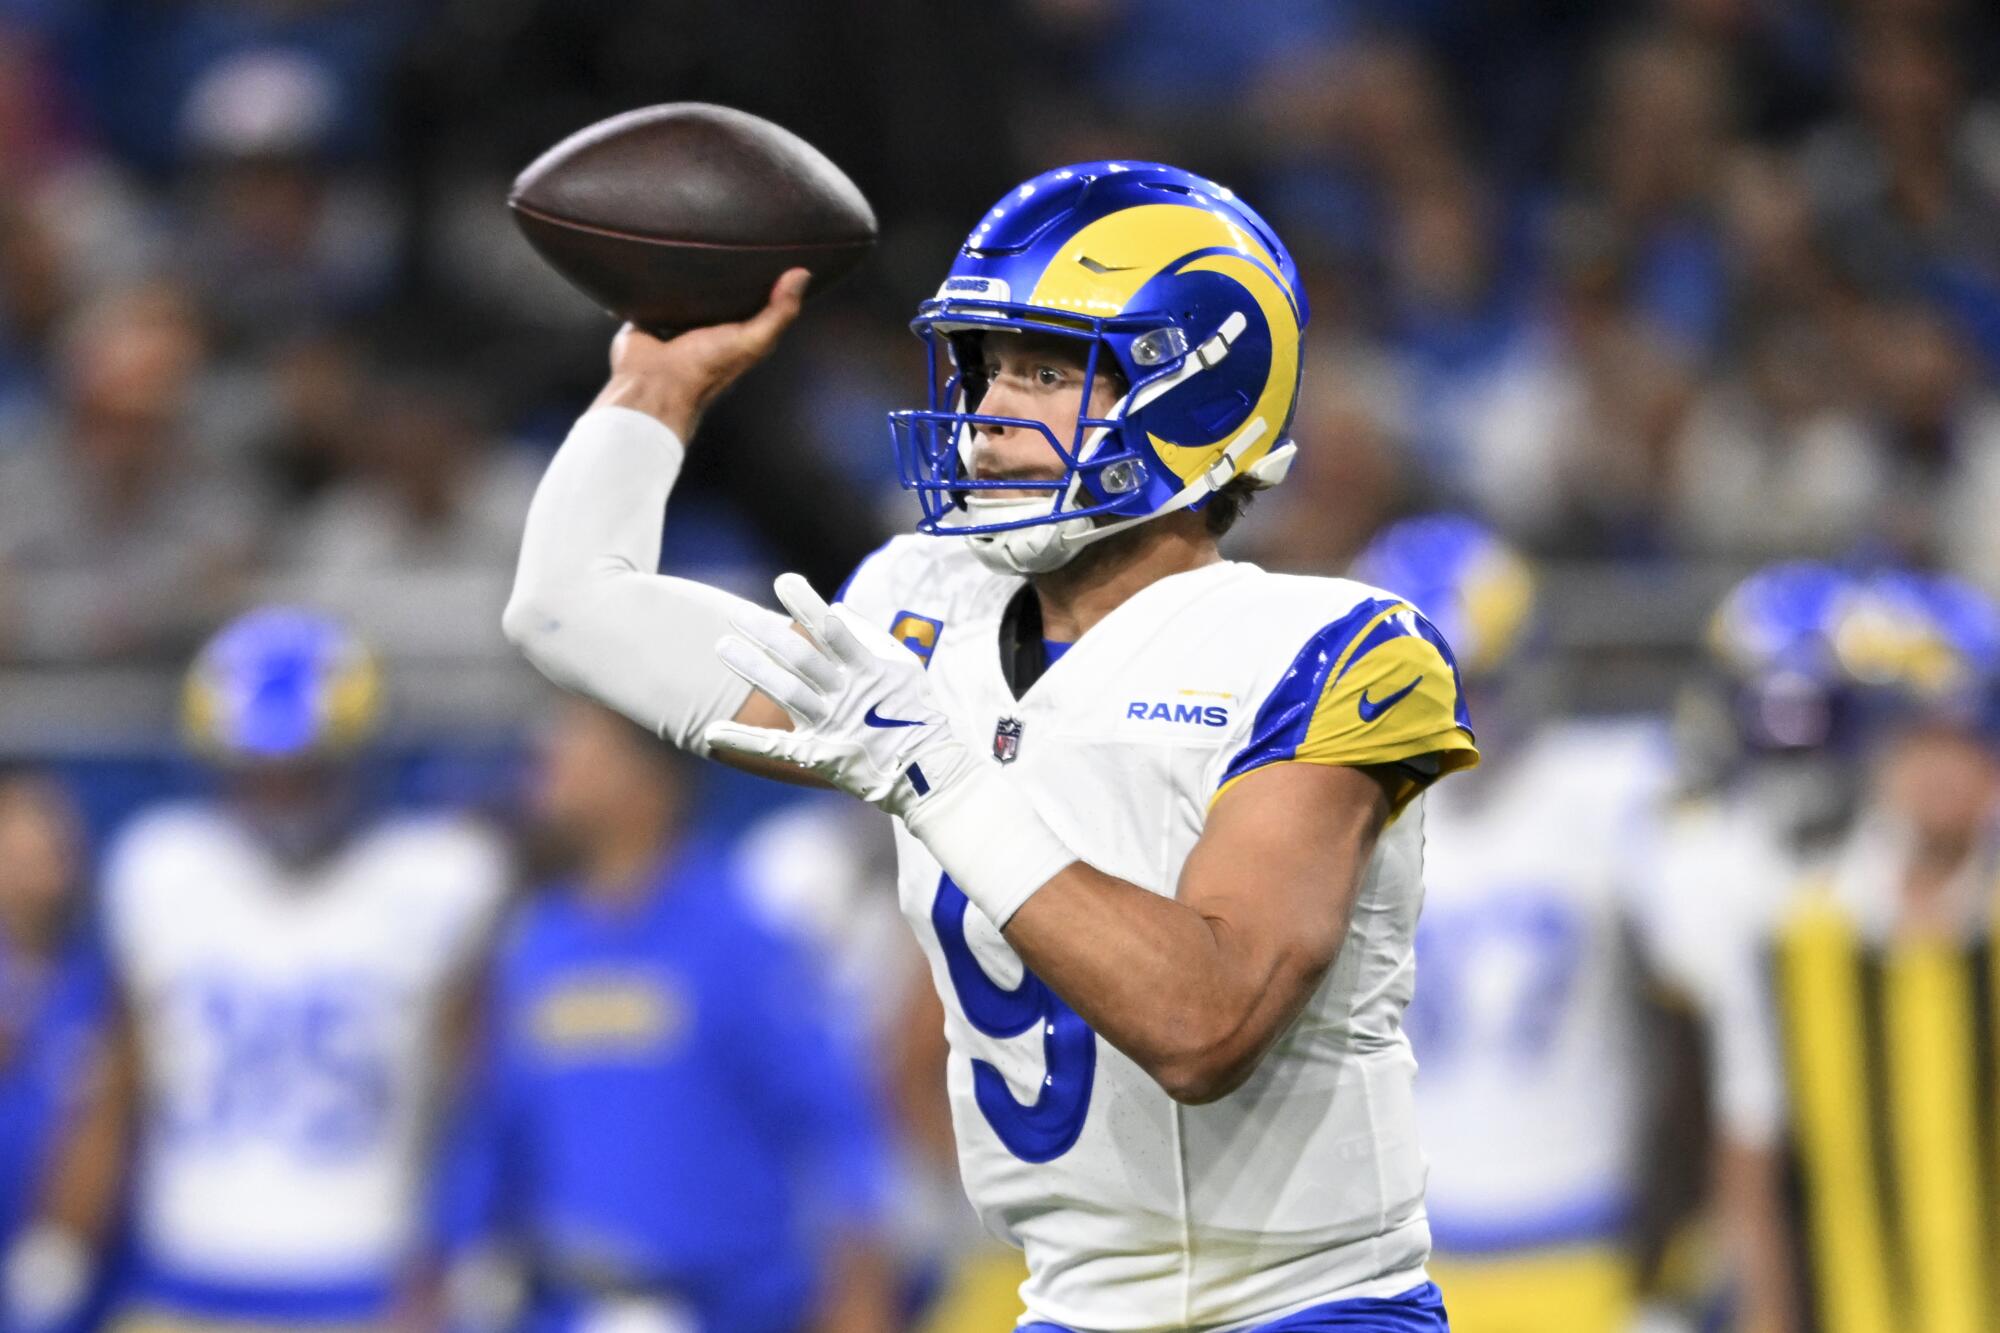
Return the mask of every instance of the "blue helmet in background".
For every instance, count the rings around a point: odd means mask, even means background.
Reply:
[[[375,659],[359,639],[330,617],[299,609],[271,608],[253,611],[228,624],[200,651],[187,676],[183,701],[183,730],[191,747],[208,759],[234,764],[342,757],[371,740],[381,722],[381,678]]]
[[[1731,695],[1731,719],[1740,742],[1753,751],[1814,750],[1844,737],[1838,708],[1842,699],[1843,673],[1833,647],[1833,627],[1859,595],[1860,581],[1841,569],[1815,562],[1797,561],[1761,568],[1733,586],[1711,616],[1707,638],[1712,662],[1720,669]]]
[[[923,303],[911,327],[925,342],[931,371],[929,406],[889,415],[903,484],[921,501],[920,531],[966,536],[989,566],[1030,574],[1062,566],[1083,544],[1164,513],[1202,507],[1217,490],[1240,477],[1261,488],[1281,481],[1295,451],[1288,434],[1297,400],[1307,305],[1295,264],[1269,225],[1226,187],[1162,164],[1105,161],[1060,168],[1021,184],[990,209],[966,240],[935,297]],[[1087,366],[1082,407],[1067,437],[1031,420],[980,415],[979,340],[993,330],[1074,338]],[[970,476],[975,424],[1022,427],[1044,434],[1065,467],[1054,481],[978,480]],[[1101,418],[1088,415],[1097,377],[1114,373],[1125,391]],[[998,499],[986,492],[1046,492]]]
[[[1889,568],[1862,576],[1814,562],[1789,562],[1758,570],[1733,588],[1712,617],[1709,634],[1710,653],[1736,688],[1736,725],[1744,742],[1757,750],[1853,748],[1889,725],[1928,720],[1985,732],[1993,722],[1994,685],[2000,678],[2000,612],[1986,595],[1951,577]]]
[[[1468,678],[1493,677],[1517,657],[1528,641],[1537,593],[1535,577],[1527,561],[1485,524],[1463,515],[1442,514],[1404,519],[1382,530],[1353,563],[1352,577],[1395,593],[1415,605],[1453,647],[1462,673]]]
[[[1861,596],[1848,605],[1834,627],[1834,651],[1847,680],[1884,714],[1943,723],[1974,731],[1989,732],[1995,723],[1994,690],[2000,679],[2000,607],[1973,586],[1950,576],[1886,569],[1865,580]]]

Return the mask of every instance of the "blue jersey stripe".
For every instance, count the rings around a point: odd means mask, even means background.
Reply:
[[[1354,1298],[1318,1305],[1248,1329],[1245,1333],[1449,1333],[1442,1293],[1434,1283],[1427,1282],[1390,1298]],[[1064,1326],[1045,1321],[1019,1326],[1013,1333],[1075,1333]]]
[[[1250,739],[1227,767],[1220,786],[1255,768],[1292,758],[1304,740],[1329,679],[1351,641],[1375,619],[1401,603],[1393,599],[1369,599],[1311,637],[1260,707]],[[1376,635],[1371,633],[1367,647],[1373,647]],[[1357,651],[1350,660],[1358,660],[1362,654]]]

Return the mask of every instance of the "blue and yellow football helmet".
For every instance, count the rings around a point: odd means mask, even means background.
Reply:
[[[1844,744],[1854,730],[1848,717],[1853,711],[1843,669],[1834,650],[1834,628],[1861,596],[1861,580],[1841,569],[1817,562],[1790,561],[1758,569],[1731,588],[1710,618],[1707,639],[1710,659],[1721,675],[1736,741],[1752,752],[1807,750]]]
[[[1993,722],[1993,691],[2000,678],[2000,611],[1982,592],[1947,576],[1891,568],[1859,575],[1814,562],[1789,562],[1758,570],[1733,588],[1712,617],[1709,633],[1710,654],[1735,685],[1735,721],[1742,739],[1754,749],[1854,748],[1889,725],[1919,719],[1984,730]]]
[[[1461,672],[1468,679],[1494,677],[1513,661],[1525,647],[1532,626],[1537,582],[1527,561],[1487,526],[1465,515],[1441,514],[1404,519],[1382,530],[1354,562],[1352,577],[1396,593],[1416,606],[1454,648]]]
[[[1086,542],[1165,513],[1203,507],[1219,489],[1240,477],[1261,488],[1281,481],[1296,450],[1288,436],[1297,399],[1306,303],[1295,264],[1268,224],[1228,189],[1190,173],[1161,164],[1106,161],[1059,168],[1022,184],[994,205],[968,237],[935,297],[923,303],[911,327],[926,344],[931,373],[930,406],[889,415],[903,484],[920,498],[920,531],[967,536],[990,564],[1024,574],[1058,567]],[[1067,439],[1034,421],[979,415],[978,339],[995,329],[1075,338],[1086,361],[1083,406]],[[974,479],[969,458],[975,424],[1027,427],[1045,435],[1065,467],[1061,478],[1036,482]],[[1102,418],[1087,415],[1096,376],[1116,371],[1126,390]],[[982,492],[1048,491],[1048,496],[1001,499]]]
[[[222,629],[199,653],[187,676],[183,701],[183,732],[192,749],[207,759],[234,764],[343,757],[372,738],[382,718],[380,675],[374,656],[359,639],[329,617],[293,608],[266,608],[247,613]]]
[[[1876,711],[1983,731],[1992,728],[1995,684],[2000,681],[2000,610],[1983,592],[1951,576],[1891,569],[1873,574],[1833,626],[1833,649],[1847,680],[1879,702]]]

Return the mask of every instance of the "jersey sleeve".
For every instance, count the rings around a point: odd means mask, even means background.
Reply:
[[[1231,757],[1218,782],[1216,797],[1245,775],[1272,764],[1297,762],[1333,766],[1384,767],[1396,776],[1391,805],[1396,813],[1439,776],[1477,764],[1478,754],[1455,660],[1443,636],[1407,602],[1375,597],[1311,636],[1261,701],[1246,741]]]
[[[442,954],[449,959],[451,974],[462,975],[483,964],[506,903],[511,880],[511,868],[504,844],[493,830],[467,816],[441,821],[434,835],[437,844],[424,860],[438,885]]]
[[[99,880],[99,935],[107,963],[122,984],[130,982],[146,957],[148,946],[187,919],[187,907],[177,889],[187,884],[202,884],[213,838],[213,820],[191,807],[168,805],[139,813],[116,834],[106,854]]]

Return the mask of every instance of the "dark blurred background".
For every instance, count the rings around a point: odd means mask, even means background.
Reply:
[[[600,378],[611,324],[535,261],[502,206],[511,174],[555,139],[607,113],[662,100],[714,99],[770,116],[820,144],[878,205],[884,242],[864,271],[812,311],[771,366],[716,414],[696,452],[669,558],[754,587],[768,569],[797,567],[825,585],[913,512],[895,489],[881,413],[920,392],[917,345],[901,328],[975,215],[1014,180],[1064,160],[1165,157],[1229,183],[1264,208],[1301,258],[1313,302],[1298,476],[1244,540],[1275,563],[1335,564],[1392,512],[1464,505],[1557,566],[1554,633],[1586,706],[1656,702],[1717,587],[1737,568],[1774,554],[1893,554],[2000,586],[2000,421],[1992,391],[2000,354],[2000,128],[1991,15],[1953,0],[1364,3],[1036,0],[962,7],[909,3],[101,3],[7,0],[0,14],[0,751],[97,751],[157,740],[170,670],[224,611],[275,595],[318,599],[348,611],[395,663],[400,720],[414,731],[487,731],[512,715],[528,679],[503,653],[495,616],[536,466]]]

